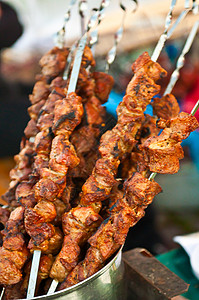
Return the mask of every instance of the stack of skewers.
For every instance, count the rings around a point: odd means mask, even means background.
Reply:
[[[21,151],[15,158],[16,166],[10,173],[11,180],[9,188],[3,198],[8,204],[8,208],[1,208],[1,222],[4,228],[1,232],[0,265],[0,284],[5,289],[2,299],[21,299],[26,297],[31,269],[35,266],[31,256],[39,253],[38,275],[35,283],[36,289],[33,296],[45,294],[51,283],[50,293],[57,287],[61,290],[74,285],[91,276],[103,267],[111,256],[123,245],[130,227],[135,225],[144,215],[146,208],[161,191],[161,187],[153,179],[156,173],[173,174],[179,171],[179,161],[184,155],[180,142],[199,126],[194,114],[180,113],[178,102],[172,94],[168,93],[162,97],[151,100],[160,92],[160,86],[155,82],[166,75],[166,71],[155,61],[158,57],[151,59],[146,51],[132,64],[133,76],[127,87],[125,96],[117,109],[117,124],[102,134],[110,123],[110,118],[107,119],[104,104],[107,100],[113,85],[113,78],[106,73],[94,71],[95,62],[91,49],[85,45],[75,88],[71,93],[71,80],[76,61],[68,68],[67,63],[71,53],[68,47],[55,47],[40,59],[41,74],[37,75],[33,92],[30,96],[31,106],[28,110],[30,116],[30,120],[24,132],[25,136],[21,144]],[[143,114],[149,102],[153,106],[154,116]],[[68,76],[64,75],[67,66]]]

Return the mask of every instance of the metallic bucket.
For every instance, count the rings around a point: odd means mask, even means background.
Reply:
[[[124,278],[124,265],[122,259],[122,249],[121,248],[117,254],[114,257],[108,264],[96,273],[87,279],[73,286],[61,291],[56,292],[53,294],[48,296],[46,295],[32,298],[34,299],[44,299],[49,300],[53,299],[66,300],[115,300],[121,300],[125,299],[125,290],[123,276]]]

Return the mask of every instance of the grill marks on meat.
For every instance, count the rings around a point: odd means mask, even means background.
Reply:
[[[81,250],[80,248],[95,231],[98,227],[102,221],[102,218],[94,211],[92,207],[77,207],[64,214],[62,220],[63,226],[63,230],[65,235],[64,240],[61,251],[56,258],[55,263],[54,263],[50,273],[51,278],[55,278],[59,281],[62,282],[70,271],[75,267],[79,260]]]
[[[68,169],[76,166],[80,162],[73,146],[68,139],[76,126],[80,124],[83,113],[82,98],[73,93],[65,97],[67,89],[63,88],[68,84],[59,76],[51,82],[50,87],[52,91],[47,100],[39,116],[38,127],[41,132],[37,134],[35,141],[35,146],[37,154],[34,165],[34,170],[36,170],[40,178],[34,187],[34,194],[35,198],[39,203],[33,208],[28,208],[25,217],[25,223],[28,232],[31,237],[28,247],[33,251],[39,248],[43,253],[47,251],[54,251],[52,242],[57,243],[61,247],[60,242],[62,238],[52,223],[59,223],[63,210],[68,209],[66,205],[60,201],[62,197],[67,205],[67,199],[70,193],[66,186],[66,176]],[[55,213],[50,221],[44,218],[40,218],[41,209],[45,212],[45,204],[38,212],[38,207],[42,201],[54,206],[55,208],[51,207]],[[85,75],[85,81],[88,75],[85,69],[88,63],[93,63],[90,49],[86,49],[83,56],[80,73]],[[44,71],[45,76],[55,76],[54,69],[55,65],[51,65],[49,72]],[[41,66],[45,65],[45,61],[49,59],[51,61],[53,52],[50,52],[45,59],[41,61]],[[34,218],[38,218],[38,222],[34,222]],[[80,82],[78,88],[81,88],[82,81]],[[43,230],[43,235],[40,231],[41,227]],[[51,133],[49,130],[51,127]]]
[[[74,145],[76,149],[77,154],[80,159],[79,165],[74,169],[72,171],[70,175],[73,177],[87,179],[90,174],[99,155],[97,147],[101,131],[101,127],[105,126],[105,108],[101,104],[106,102],[113,85],[113,78],[109,75],[102,72],[94,72],[90,74],[85,85],[81,88],[80,93],[82,97],[84,103],[84,116],[81,127],[76,130],[71,137],[71,141]]]
[[[177,117],[180,111],[180,108],[178,103],[175,97],[171,94],[168,94],[166,95],[159,99],[160,98],[154,98],[152,105],[154,114],[157,115],[158,118],[161,118],[167,120]]]
[[[125,187],[126,193],[124,197],[119,199],[110,211],[110,217],[104,221],[93,236],[88,240],[91,246],[86,253],[85,259],[76,266],[66,278],[64,282],[60,285],[59,289],[63,289],[78,283],[89,277],[99,270],[110,256],[115,253],[124,242],[127,234],[130,227],[135,225],[144,214],[144,210],[152,201],[155,195],[161,192],[161,187],[156,182],[152,182],[145,178],[140,173],[134,173],[136,174],[127,181],[126,180]]]
[[[57,216],[55,205],[51,202],[61,198],[63,192],[66,186],[66,176],[68,169],[76,166],[80,162],[73,146],[69,140],[69,136],[77,125],[80,124],[83,113],[83,108],[81,98],[74,93],[72,93],[62,100],[57,100],[55,105],[54,114],[54,119],[52,129],[55,136],[51,144],[49,141],[49,149],[45,147],[46,137],[43,139],[39,139],[40,143],[37,143],[36,150],[39,153],[43,155],[47,152],[49,156],[49,164],[48,168],[40,168],[40,179],[35,186],[35,197],[37,201],[41,201],[32,209],[32,208],[27,209],[25,215],[25,226],[28,233],[31,237],[31,239],[28,246],[32,251],[36,249],[43,249],[43,242],[52,238],[55,233],[55,227],[51,224]],[[49,204],[49,212],[54,210],[54,214],[51,214],[52,218],[49,220],[40,216],[41,212],[45,214],[48,210],[47,207]],[[42,138],[43,131],[36,136],[40,134]],[[43,208],[39,208],[41,204]]]
[[[23,180],[27,180],[32,171],[31,166],[33,161],[34,153],[35,155],[34,148],[34,144],[26,140],[26,141],[22,140],[21,145],[21,149],[19,154],[15,155],[14,159],[16,163],[15,167],[10,171],[10,176],[11,180],[8,191],[3,195],[2,194],[2,199],[4,199],[10,206],[14,207],[18,206],[18,204],[15,197],[15,192],[17,187]]]
[[[136,72],[134,76],[127,87],[126,94],[117,109],[118,121],[115,127],[111,131],[107,131],[102,137],[100,142],[99,151],[101,155],[100,161],[96,163],[91,176],[87,180],[83,186],[81,197],[81,203],[85,205],[95,201],[101,201],[106,199],[110,193],[111,190],[114,183],[114,178],[117,172],[118,166],[123,156],[131,152],[136,142],[135,137],[137,133],[138,129],[140,129],[144,116],[144,111],[146,107],[150,102],[151,98],[158,92],[160,88],[154,81],[167,73],[161,68],[159,64],[151,61],[147,53],[143,53],[134,64],[133,68]],[[103,166],[103,172],[97,168]]]
[[[115,177],[117,173],[118,167],[123,156],[132,151],[133,147],[136,143],[135,136],[138,130],[141,126],[141,122],[144,118],[144,110],[150,101],[152,96],[159,91],[159,87],[155,84],[154,80],[148,77],[147,72],[152,73],[152,68],[155,73],[154,78],[157,79],[159,78],[156,71],[157,68],[159,73],[163,74],[163,69],[158,64],[151,62],[151,61],[148,55],[147,67],[144,63],[140,63],[140,67],[127,88],[127,94],[124,98],[118,110],[118,123],[113,129],[106,132],[101,139],[99,149],[101,156],[97,161],[91,175],[87,180],[83,186],[81,196],[80,205],[75,208],[75,211],[80,211],[84,208],[92,208],[91,215],[96,216],[99,212],[102,205],[90,206],[93,202],[100,204],[102,200],[107,199],[110,194],[112,189],[116,182]],[[51,277],[55,278],[62,281],[64,277],[70,270],[63,266],[63,261],[58,257],[59,264],[53,266],[55,269],[54,273],[51,273]],[[62,248],[64,252],[65,257],[70,256],[70,249],[66,246]],[[78,263],[79,252],[74,255],[72,262],[73,262],[73,266]],[[82,214],[75,214],[76,221],[81,223]],[[72,233],[66,235],[65,239],[73,241]],[[58,269],[62,268],[63,272],[62,277],[59,278]],[[92,227],[88,225],[88,230],[84,229],[84,233],[92,231]],[[81,237],[82,231],[80,227],[77,231]],[[70,214],[73,210],[65,214],[69,218]],[[138,105],[138,110],[134,109],[136,105]],[[64,218],[63,220],[63,228],[65,228]],[[74,241],[71,247],[73,247],[75,242]],[[147,88],[144,87],[147,82]]]
[[[197,120],[195,117],[186,113],[182,112],[177,117],[167,121],[166,124],[167,128],[164,129],[160,135],[156,137],[152,137],[145,141],[143,145],[140,146],[141,151],[143,152],[145,163],[149,168],[152,172],[173,174],[178,172],[179,168],[179,160],[184,157],[184,153],[182,148],[180,144],[182,140],[187,138],[191,131],[193,131],[199,127]]]
[[[113,84],[113,78],[105,73],[96,72],[91,74],[90,78],[88,78],[87,83],[81,88],[80,93],[85,104],[84,107],[88,125],[80,127],[73,132],[70,139],[76,150],[77,155],[80,159],[79,165],[75,166],[69,172],[70,176],[78,178],[87,178],[90,174],[91,171],[98,156],[97,147],[100,129],[95,127],[104,123],[104,109],[100,104],[106,102]],[[98,227],[102,220],[102,218],[97,214],[96,210],[99,211],[102,205],[96,205],[96,207],[83,207],[79,206],[64,214],[62,221],[65,236],[63,245],[61,250],[55,261],[51,270],[50,276],[62,282],[66,276],[76,265],[80,259],[81,247]],[[56,124],[60,124],[58,119]],[[72,109],[69,110],[71,113]]]
[[[26,247],[22,232],[23,228],[24,212],[24,207],[17,207],[10,215],[9,219],[6,224],[5,228],[2,232],[3,236],[3,245],[0,249],[0,284],[14,284],[20,281],[22,277],[21,270],[25,263],[29,255],[29,253]]]
[[[26,297],[28,286],[30,273],[31,267],[31,261],[29,261],[24,268],[25,277],[18,283],[14,285],[6,286],[2,300],[8,300],[12,299],[16,300],[17,299],[21,299]],[[42,255],[40,261],[39,269],[38,272],[36,288],[35,295],[37,295],[38,289],[41,284],[42,280],[46,279],[49,275],[49,272],[53,262],[53,258],[52,255]]]

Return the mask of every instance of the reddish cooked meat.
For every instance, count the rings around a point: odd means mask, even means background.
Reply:
[[[28,108],[28,111],[30,118],[36,121],[37,121],[39,113],[41,110],[41,109],[45,103],[46,101],[47,100],[42,100],[38,102],[39,103],[34,104]]]
[[[144,216],[144,210],[152,201],[155,195],[161,191],[161,187],[156,182],[152,182],[145,178],[141,174],[137,173],[125,183],[126,196],[118,200],[111,210],[109,219],[105,220],[94,234],[89,240],[91,246],[86,253],[85,259],[76,266],[69,274],[61,285],[59,289],[62,289],[73,285],[89,277],[99,270],[103,266],[105,262],[124,242],[127,234],[130,227],[135,225],[140,218]]]
[[[168,173],[172,174],[178,172],[179,168],[179,160],[183,158],[184,156],[183,150],[180,143],[183,139],[187,138],[191,131],[194,131],[199,125],[195,117],[187,114],[188,113],[180,113],[177,117],[170,120],[165,123],[170,128],[165,128],[160,135],[156,137],[152,137],[145,141],[143,145],[140,146],[140,150],[143,151],[145,162],[145,164],[149,167],[150,171],[160,173]]]
[[[87,240],[97,228],[101,224],[102,218],[90,207],[79,207],[71,209],[70,212],[64,214],[63,219],[63,229],[65,236],[63,245],[61,250],[54,263],[50,273],[51,278],[55,278],[59,281],[63,281],[69,272],[76,266],[78,262],[81,249],[80,248]]]
[[[156,80],[161,76],[165,75],[166,73],[160,66],[160,65],[151,61],[147,53],[143,53],[135,64],[136,72],[129,84],[126,91],[126,95],[123,100],[117,108],[118,120],[117,124],[111,131],[107,131],[102,137],[99,149],[101,156],[101,161],[100,166],[104,164],[104,175],[97,167],[98,161],[92,173],[83,186],[81,198],[81,203],[86,205],[91,202],[105,200],[110,193],[115,180],[113,180],[107,185],[106,177],[113,178],[115,177],[120,161],[126,153],[130,153],[136,143],[135,137],[142,124],[144,118],[144,114],[143,112],[153,96],[159,91],[159,87],[155,84],[154,80]]]
[[[171,94],[167,94],[161,98],[154,98],[153,103],[152,101],[153,111],[155,115],[157,115],[158,118],[162,118],[163,119],[168,120],[175,117],[179,114],[180,110],[179,104],[178,103],[175,97]]]
[[[105,103],[106,102],[111,91],[114,83],[114,81],[113,77],[108,74],[107,74],[103,72],[93,72],[92,75],[93,80],[94,78],[95,84],[94,92],[96,96],[100,101],[101,103]]]
[[[26,247],[24,238],[22,233],[23,227],[24,211],[24,207],[17,207],[11,214],[2,233],[4,237],[3,240],[3,245],[0,249],[0,284],[4,284],[8,285],[17,283],[21,280],[22,276],[21,270],[26,261],[29,256],[29,253]]]
[[[35,243],[36,244],[41,244],[45,239],[50,238],[54,235],[55,232],[54,227],[50,222],[54,220],[56,216],[56,210],[54,204],[50,202],[44,201],[40,201],[34,208],[30,208],[26,209],[25,214],[25,225],[26,231],[31,237]]]
[[[34,181],[33,183],[30,181],[23,181],[17,186],[15,194],[16,200],[21,206],[28,207],[33,207],[36,203],[34,195],[34,189],[33,191]]]
[[[80,124],[81,119],[83,115],[83,109],[81,97],[77,96],[75,93],[71,93],[67,98],[62,100],[58,100],[55,106],[53,132],[57,135],[61,134],[66,135],[67,138],[72,132],[78,124]]]
[[[5,226],[10,214],[10,211],[6,208],[0,207],[0,222],[5,228]],[[0,231],[2,229],[1,227]]]
[[[39,63],[42,68],[42,73],[45,78],[50,79],[51,79],[61,74],[64,70],[66,62],[66,58],[67,58],[69,52],[68,48],[63,48],[61,49],[57,47],[55,47],[47,53],[41,58]]]
[[[34,86],[33,91],[31,95],[29,95],[30,102],[33,104],[35,104],[39,102],[44,99],[48,99],[47,98],[50,92],[49,87],[49,85],[45,83],[47,82],[41,81],[37,81]]]
[[[25,136],[28,138],[36,136],[36,135],[38,132],[37,124],[35,120],[33,119],[31,119],[28,123],[24,131]]]
[[[49,165],[52,170],[65,174],[67,173],[68,168],[72,168],[76,167],[79,163],[79,158],[78,158],[73,145],[72,145],[68,139],[67,138],[66,140],[64,135],[57,135],[53,140],[51,149]]]
[[[105,107],[101,106],[101,104],[97,97],[93,96],[89,98],[89,99],[85,104],[85,108],[86,112],[87,122],[92,125],[97,125],[101,124],[104,120],[106,109],[105,111]]]

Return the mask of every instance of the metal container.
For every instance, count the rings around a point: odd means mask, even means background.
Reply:
[[[121,248],[117,254],[114,257],[108,264],[96,273],[87,279],[75,285],[64,290],[60,291],[48,296],[46,295],[32,298],[35,299],[44,299],[49,300],[53,299],[66,300],[116,300],[121,300],[125,299],[125,292],[123,276],[124,276],[124,265],[122,259],[122,249]]]

